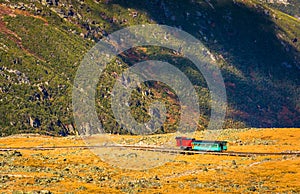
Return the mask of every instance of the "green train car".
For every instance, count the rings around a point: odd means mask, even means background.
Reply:
[[[210,141],[200,140],[196,140],[191,143],[192,147],[192,150],[205,151],[210,151],[219,152],[226,151],[227,149],[227,142],[225,141]]]

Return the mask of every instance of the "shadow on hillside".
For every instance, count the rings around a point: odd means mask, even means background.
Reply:
[[[158,0],[152,1],[133,1],[120,0],[111,2],[126,8],[130,8],[145,12],[157,23],[181,28],[199,39],[211,50],[222,57],[233,66],[230,70],[227,68],[222,69],[227,89],[228,100],[229,106],[235,111],[230,111],[227,118],[233,118],[245,122],[248,126],[255,127],[300,127],[300,113],[297,109],[297,86],[300,85],[299,79],[300,71],[295,64],[294,56],[283,46],[281,41],[276,37],[276,28],[269,15],[262,10],[258,11],[240,4],[236,4],[231,1],[196,1],[181,0],[167,1]]]

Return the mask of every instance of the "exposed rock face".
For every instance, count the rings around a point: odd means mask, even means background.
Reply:
[[[33,119],[30,115],[29,119],[29,123],[31,127],[35,128],[39,128],[41,125],[41,120],[40,122],[39,118],[35,118]]]
[[[60,122],[62,121],[58,120],[57,123],[58,126],[61,127],[61,131],[60,129],[59,133],[61,136],[74,135],[79,135],[77,131],[76,132],[75,128],[73,124],[64,124]]]
[[[52,6],[55,5],[53,6],[58,6],[59,0],[42,0],[42,4],[45,5]]]

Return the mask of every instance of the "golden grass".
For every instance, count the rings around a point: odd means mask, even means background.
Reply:
[[[148,193],[225,193],[258,192],[262,193],[281,192],[300,193],[300,185],[298,179],[300,175],[300,156],[262,156],[246,157],[199,155],[177,155],[162,166],[144,170],[131,170],[114,167],[104,162],[90,150],[68,149],[43,151],[21,150],[22,156],[13,156],[13,152],[1,152],[0,162],[5,163],[0,166],[0,177],[7,175],[9,180],[0,180],[0,191],[6,192],[21,191],[47,190],[57,193],[73,192],[78,193],[135,193],[139,192]],[[243,130],[226,130],[221,133],[219,139],[229,140],[229,151],[252,151],[263,152],[300,151],[300,129],[247,129]],[[65,145],[85,145],[84,141],[77,137],[66,137],[24,136],[12,136],[0,139],[0,147],[60,146]],[[113,141],[138,143],[142,140],[145,144],[151,138],[136,136],[112,136]],[[174,134],[160,136],[163,141]],[[204,133],[196,132],[195,137],[200,138]],[[156,153],[145,152],[145,156]],[[128,158],[129,162],[136,158]],[[115,160],[116,166],[119,162]]]

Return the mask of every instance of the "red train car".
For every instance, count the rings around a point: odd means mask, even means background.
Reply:
[[[195,138],[179,137],[174,138],[176,139],[176,145],[182,149],[187,150],[191,150],[192,148],[192,142],[195,141]]]

